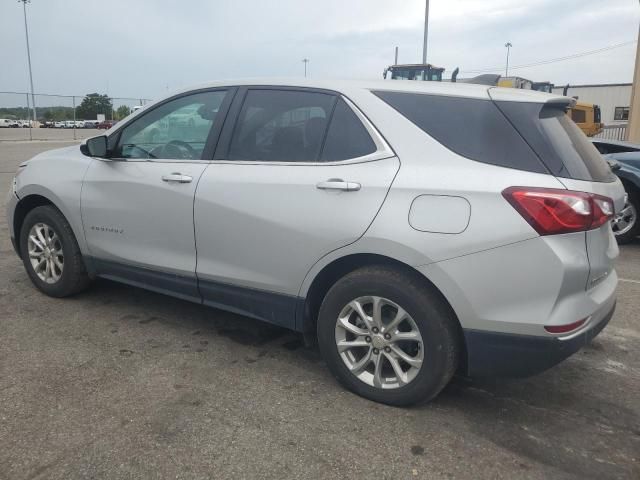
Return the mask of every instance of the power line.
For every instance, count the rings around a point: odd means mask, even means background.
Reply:
[[[636,43],[638,40],[633,40],[604,47],[597,49],[560,57],[533,62],[528,64],[523,64],[508,67],[512,70],[524,68],[528,68],[536,66],[549,64],[578,58],[603,52],[611,50]],[[502,66],[497,66],[493,67],[487,67],[480,69],[466,70],[462,73],[466,74],[473,73],[485,73],[489,71],[497,71],[502,69]]]

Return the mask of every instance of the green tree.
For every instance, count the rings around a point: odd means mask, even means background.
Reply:
[[[115,113],[116,120],[120,120],[124,118],[130,114],[131,113],[131,109],[126,105],[122,105],[117,108],[117,109]]]
[[[104,114],[106,118],[110,118],[113,107],[111,99],[106,95],[95,93],[91,93],[84,97],[81,103],[76,110],[76,119],[91,120],[96,119],[98,114]]]

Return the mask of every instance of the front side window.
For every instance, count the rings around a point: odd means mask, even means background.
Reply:
[[[301,162],[314,162],[318,160],[327,127],[336,99],[334,95],[314,92],[275,90],[268,89],[260,90],[255,89],[247,93],[232,137],[228,155],[231,160]]]
[[[227,93],[226,91],[209,91],[180,97],[170,101],[148,112],[125,127],[121,134],[113,156],[120,158],[133,159],[161,159],[194,160],[202,159],[203,151],[212,126]]]

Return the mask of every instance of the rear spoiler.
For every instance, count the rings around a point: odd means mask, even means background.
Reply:
[[[496,86],[502,76],[498,74],[482,74],[469,79],[465,79],[457,80],[461,83],[468,83],[481,85]]]
[[[488,89],[489,97],[494,101],[503,102],[501,101],[512,102],[535,103],[544,104],[550,107],[561,108],[566,110],[574,107],[576,103],[576,99],[555,94],[550,94],[531,90],[507,88],[500,88],[493,86]]]

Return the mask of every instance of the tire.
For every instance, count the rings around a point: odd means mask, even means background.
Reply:
[[[359,269],[340,279],[327,293],[322,303],[318,317],[317,330],[320,351],[331,372],[346,388],[359,395],[374,401],[396,406],[405,406],[433,399],[447,385],[457,368],[460,356],[461,342],[459,324],[453,312],[439,294],[427,286],[419,277],[388,266],[372,266]],[[369,348],[371,352],[375,352],[373,345],[377,340],[378,354],[371,357],[382,359],[382,372],[386,369],[387,377],[382,380],[396,379],[382,388],[380,382],[375,386],[375,365],[368,365],[366,373],[362,372],[362,377],[367,377],[366,381],[352,373],[346,362],[353,360],[352,367],[359,363],[356,353],[339,353],[337,343],[343,327],[338,325],[340,315],[352,322],[358,323],[362,317],[354,311],[346,317],[345,311],[351,311],[350,302],[357,298],[362,305],[371,297],[376,297],[402,308],[410,317],[413,332],[416,327],[421,337],[419,342],[409,344],[416,356],[410,355],[412,359],[422,356],[422,362],[417,372],[410,370],[404,374],[410,379],[404,384],[396,380],[402,377],[393,373],[390,357],[395,356],[397,363],[396,347],[402,343],[384,346],[381,338],[384,328],[373,336],[364,337],[369,347],[355,347],[362,352]],[[387,325],[395,315],[393,306],[388,304],[382,309],[387,309],[389,318],[385,320]],[[406,323],[389,330],[397,335],[410,324]],[[363,337],[348,333],[352,338],[340,342],[359,340]],[[368,319],[373,322],[373,315]],[[411,368],[407,363],[403,366]]]
[[[70,225],[61,213],[54,207],[50,205],[36,207],[26,215],[20,233],[20,250],[25,268],[33,284],[42,292],[53,297],[66,297],[81,292],[89,286],[90,282],[80,250]],[[56,235],[58,240],[52,243],[52,251],[62,251],[62,259],[58,254],[57,258],[63,267],[60,272],[59,267],[54,268],[58,278],[51,278],[47,281],[43,280],[36,271],[31,259],[29,248],[29,236],[33,227],[40,225],[45,225]],[[34,247],[34,251],[40,252],[39,247]],[[41,243],[36,234],[36,239]]]
[[[628,201],[623,208],[629,213],[624,219],[626,231],[623,227],[621,233],[617,233],[621,225],[614,220],[612,227],[618,244],[627,244],[634,240],[640,233],[640,219],[638,219],[638,215],[640,212],[640,196],[637,191],[633,189],[628,189]]]

